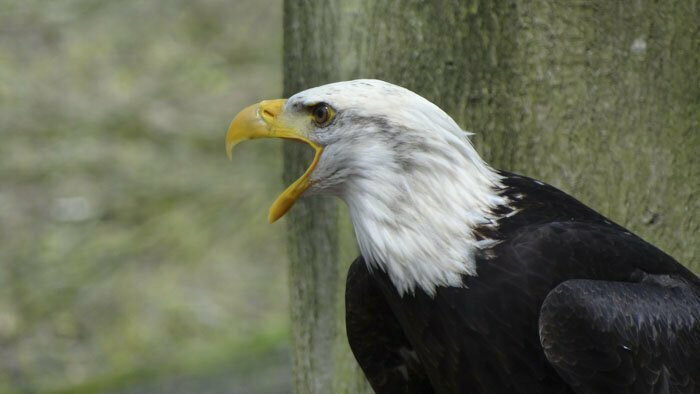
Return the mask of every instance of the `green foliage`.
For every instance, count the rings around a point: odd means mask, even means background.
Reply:
[[[102,392],[114,387],[128,393],[129,385],[170,375],[205,374],[209,370],[225,371],[218,364],[277,348],[287,324],[283,225],[267,226],[266,209],[281,187],[279,145],[267,141],[236,152],[233,164],[226,161],[223,142],[226,127],[237,110],[258,99],[281,96],[281,2],[274,0],[264,4],[254,0],[156,1],[0,1],[0,247],[0,392]],[[263,338],[267,346],[254,345]]]

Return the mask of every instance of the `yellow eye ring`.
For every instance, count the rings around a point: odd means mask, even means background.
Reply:
[[[316,105],[311,108],[311,115],[315,124],[322,127],[328,125],[333,118],[334,113],[332,109],[325,103],[321,103]]]

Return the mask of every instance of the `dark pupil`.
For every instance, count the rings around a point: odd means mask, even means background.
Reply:
[[[317,121],[319,122],[323,122],[326,120],[327,114],[327,109],[323,106],[319,106],[315,108],[314,115]]]

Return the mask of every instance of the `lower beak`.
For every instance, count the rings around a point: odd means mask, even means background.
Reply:
[[[270,208],[269,215],[270,224],[274,222],[284,215],[311,185],[310,176],[319,161],[323,148],[303,135],[291,125],[284,121],[283,110],[286,99],[264,101],[250,106],[238,113],[231,123],[226,136],[226,149],[229,160],[232,156],[233,148],[242,141],[261,138],[277,138],[290,139],[305,142],[315,149],[315,155],[313,161],[304,174],[282,192]]]

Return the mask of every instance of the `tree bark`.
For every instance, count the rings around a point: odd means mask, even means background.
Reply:
[[[625,3],[595,0],[573,2],[448,0],[395,2],[390,0],[315,1],[285,0],[285,95],[327,82],[357,78],[378,78],[404,86],[438,104],[466,129],[477,133],[475,143],[482,156],[495,167],[541,179],[567,192],[661,248],[695,271],[700,273],[700,126],[700,2],[686,0],[659,2],[643,0]],[[343,283],[347,264],[353,243],[351,236],[334,236],[340,229],[349,234],[347,220],[338,220],[336,204],[328,200],[316,200],[295,208],[290,218],[291,274],[296,386],[297,392],[357,392],[357,374],[344,337],[342,299]],[[303,171],[297,160],[296,147],[286,149],[287,182]],[[314,338],[322,320],[324,329],[322,338]]]
[[[293,381],[295,393],[372,393],[347,346],[344,322],[344,274],[356,255],[352,231],[345,211],[339,214],[337,201],[326,198],[311,198],[298,201],[287,215],[288,237],[290,303],[292,335]],[[298,91],[342,79],[350,78],[351,74],[340,71],[345,66],[338,54],[343,46],[349,52],[349,42],[341,33],[337,21],[347,19],[347,12],[353,1],[284,1],[284,96],[288,97]],[[296,144],[284,146],[284,166],[283,177],[285,184],[290,184],[307,168],[312,156],[307,147]]]

